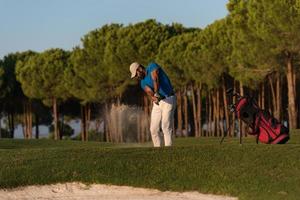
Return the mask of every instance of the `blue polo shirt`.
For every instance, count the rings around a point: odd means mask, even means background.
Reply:
[[[146,86],[150,87],[154,92],[154,88],[153,81],[151,76],[151,72],[152,72],[157,69],[158,69],[159,83],[159,94],[164,96],[166,97],[172,94],[173,92],[173,88],[170,81],[168,77],[161,67],[157,64],[153,62],[146,67],[146,76],[142,79],[140,83],[143,90]]]

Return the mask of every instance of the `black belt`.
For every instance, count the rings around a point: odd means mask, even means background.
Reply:
[[[165,98],[176,95],[174,93],[174,92],[170,93],[169,95],[165,96]]]

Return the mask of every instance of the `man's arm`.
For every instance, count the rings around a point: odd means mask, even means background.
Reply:
[[[160,70],[156,69],[151,72],[151,76],[153,81],[154,93],[158,93],[159,89],[159,75],[158,77],[159,73],[159,71]]]
[[[145,85],[144,90],[147,94],[148,95],[151,97],[152,101],[157,102],[158,100],[158,98],[154,96],[154,93],[150,87],[146,86]]]

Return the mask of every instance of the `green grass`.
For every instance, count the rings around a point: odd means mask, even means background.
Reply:
[[[176,139],[173,148],[151,148],[151,143],[141,144],[119,144],[92,142],[39,140],[0,140],[0,188],[9,188],[27,185],[56,183],[61,182],[80,181],[86,183],[99,183],[154,188],[161,190],[182,191],[198,191],[202,193],[209,193],[235,196],[241,199],[299,199],[300,193],[300,133],[294,133],[288,144],[284,145],[270,145],[256,144],[253,138],[246,138],[243,145],[239,145],[237,139],[227,138],[222,145],[219,144],[220,138],[186,138]]]

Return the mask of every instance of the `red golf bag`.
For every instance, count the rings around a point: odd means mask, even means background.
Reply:
[[[283,125],[268,112],[259,108],[255,101],[252,97],[247,97],[241,96],[237,93],[233,93],[233,89],[227,90],[227,94],[234,96],[237,96],[237,102],[235,105],[233,104],[230,105],[230,110],[235,113],[237,117],[247,124],[253,131],[248,134],[256,136],[257,142],[259,141],[266,144],[282,144],[286,143],[289,139],[289,129]]]

